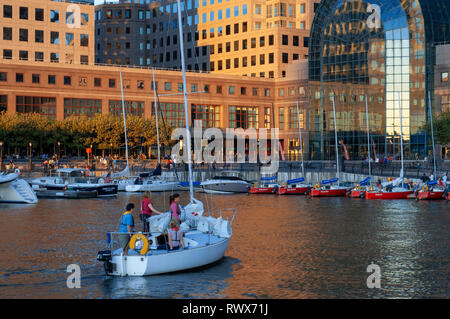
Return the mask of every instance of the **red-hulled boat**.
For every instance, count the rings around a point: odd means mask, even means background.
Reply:
[[[383,199],[387,200],[404,199],[408,199],[410,195],[414,193],[414,191],[399,187],[395,187],[391,191],[385,190],[387,189],[381,190],[367,191],[365,195],[366,199]]]
[[[443,190],[431,190],[425,191],[426,190],[421,190],[417,192],[416,197],[419,200],[439,200],[444,199],[444,195],[445,191]]]
[[[310,195],[313,197],[329,197],[346,196],[348,189],[347,187],[335,186],[333,186],[328,188],[326,187],[322,187],[311,189]]]
[[[270,185],[261,185],[263,186],[257,185],[251,186],[248,192],[250,194],[271,194],[275,193],[275,188],[276,184],[272,184]]]
[[[353,198],[363,198],[365,197],[366,189],[358,188],[360,189],[352,189],[348,196],[348,197]]]
[[[304,178],[299,178],[297,179],[289,180],[286,182],[282,183],[280,187],[277,189],[276,193],[280,195],[293,195],[304,194],[308,193],[308,192],[311,187],[310,185],[302,184],[301,184],[304,180]]]

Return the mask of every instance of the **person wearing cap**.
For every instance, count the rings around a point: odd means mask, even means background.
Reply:
[[[120,228],[119,230],[120,234],[118,235],[120,247],[122,247],[125,256],[128,252],[128,244],[131,238],[134,228],[134,219],[132,214],[134,207],[135,207],[133,203],[128,203],[130,204],[127,204],[125,213],[123,213],[121,220]]]

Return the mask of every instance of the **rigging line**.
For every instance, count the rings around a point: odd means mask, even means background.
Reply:
[[[194,65],[197,63],[198,65],[199,63],[199,59],[197,58],[201,55],[198,55],[197,57],[195,47],[196,49],[195,42],[195,32],[192,32],[192,30],[191,26],[187,23],[188,19],[187,6],[185,6],[183,13],[184,13],[186,17],[185,21],[189,32],[187,33],[191,33],[191,40],[192,44],[193,54],[191,54],[191,58]],[[195,15],[194,17],[194,24],[195,22]],[[184,32],[183,34],[183,40],[184,38]],[[200,38],[200,33],[199,35],[199,40]],[[186,36],[187,38],[187,34],[186,32]]]

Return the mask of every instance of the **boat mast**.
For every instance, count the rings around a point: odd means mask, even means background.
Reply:
[[[335,101],[334,94],[332,98],[333,105],[334,121],[335,138],[335,142],[336,160],[336,166],[338,182],[338,187],[340,184],[340,176],[339,167],[338,150],[338,146],[337,133],[336,118]]]
[[[186,71],[184,53],[183,33],[183,29],[181,13],[181,5],[180,0],[177,0],[178,12],[178,21],[179,35],[180,51],[182,67],[183,83],[183,89],[184,105],[186,128],[186,146],[185,151],[186,149],[188,157],[189,176],[190,196],[190,200],[193,204],[194,200],[193,175],[191,157],[191,137],[189,129],[188,106],[187,96],[186,87],[187,89],[186,80]]]
[[[124,125],[125,141],[126,153],[127,167],[129,167],[128,149],[127,136],[126,119],[125,106],[123,88],[122,73],[120,70],[120,78],[121,88],[122,104],[122,108]]]
[[[368,157],[369,175],[369,179],[371,176],[371,160],[370,143],[370,136],[369,121],[368,110],[368,106],[367,95],[365,95],[366,111],[366,115],[367,133]]]
[[[157,95],[156,91],[157,89],[156,85],[155,78],[154,68],[152,68],[153,80],[154,100],[155,98],[154,106],[155,104],[155,111],[156,119],[155,117],[156,123],[157,141],[157,148],[158,160],[158,164],[160,164],[160,150],[159,133],[159,129],[158,112],[157,99]]]
[[[433,160],[434,174],[434,178],[437,179],[436,170],[436,166],[435,147],[434,136],[433,117],[432,113],[431,96],[431,92],[428,92],[429,104],[429,109],[431,125],[432,142],[433,152]]]
[[[403,139],[402,120],[402,110],[400,96],[400,92],[398,92],[399,114],[400,112],[400,135],[401,161],[401,171],[400,175],[402,182],[402,186],[404,185],[403,180],[404,182],[404,168],[403,149]]]
[[[302,140],[301,124],[300,117],[299,108],[299,104],[298,100],[296,104],[297,106],[298,121],[299,135],[299,140],[301,151],[302,170],[303,178],[305,178],[304,163],[303,153]]]

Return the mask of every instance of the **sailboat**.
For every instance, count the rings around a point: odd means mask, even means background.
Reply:
[[[360,182],[350,191],[349,196],[351,198],[364,198],[367,190],[371,189],[369,185],[370,185],[371,177],[371,163],[370,142],[370,130],[369,125],[368,106],[367,95],[365,97],[366,111],[366,115],[367,137],[368,157],[368,161],[369,177],[364,180]]]
[[[301,125],[299,109],[299,104],[297,100],[297,114],[298,118],[299,138],[299,142],[301,151],[302,173],[302,177],[300,178],[292,179],[282,183],[276,192],[279,195],[288,195],[305,194],[309,192],[311,188],[311,185],[304,184],[305,178],[304,164],[303,147],[302,138]]]
[[[184,248],[172,251],[168,249],[164,233],[171,218],[171,212],[150,217],[150,233],[146,234],[140,233],[134,234],[130,241],[128,255],[124,254],[122,248],[113,249],[114,240],[109,240],[110,249],[98,252],[97,260],[103,262],[106,275],[123,276],[144,276],[185,270],[203,266],[220,260],[224,255],[229,244],[232,233],[231,228],[237,213],[236,209],[219,209],[210,213],[208,217],[203,216],[204,210],[203,203],[194,198],[193,175],[191,155],[191,141],[189,128],[188,105],[186,87],[186,72],[184,56],[183,31],[181,13],[181,2],[177,0],[181,58],[183,79],[183,90],[186,130],[186,138],[189,175],[190,197],[190,203],[182,209],[180,229],[184,230]],[[215,218],[210,215],[215,212],[219,217]],[[117,233],[110,233],[110,239]],[[225,219],[228,215],[231,219]]]
[[[421,189],[415,193],[416,199],[420,200],[424,200],[443,199],[445,194],[447,185],[439,185],[438,181],[434,180],[435,181],[428,181],[426,184],[422,185]],[[431,96],[431,92],[428,93],[429,109],[432,139],[433,164],[434,172],[434,177],[437,178],[436,161],[435,151],[434,136],[433,117],[432,113]]]
[[[366,199],[408,199],[410,194],[413,194],[413,190],[406,189],[404,186],[404,171],[403,148],[403,136],[402,113],[401,102],[400,97],[400,93],[398,93],[398,97],[400,118],[400,134],[401,164],[401,168],[400,177],[395,180],[391,183],[391,182],[386,183],[382,183],[382,189],[378,190],[370,190],[366,192]]]
[[[334,118],[335,142],[336,162],[336,178],[328,180],[322,180],[321,184],[316,184],[312,190],[311,188],[310,196],[315,197],[328,197],[345,196],[349,188],[345,187],[339,185],[339,179],[340,175],[339,168],[339,159],[337,135],[336,115],[334,94],[332,99]],[[338,185],[330,185],[334,183],[338,183]]]
[[[262,177],[260,178],[260,182],[257,182],[252,185],[248,191],[249,194],[271,194],[275,193],[278,186],[277,181],[276,183],[277,176],[273,176],[269,177]]]

